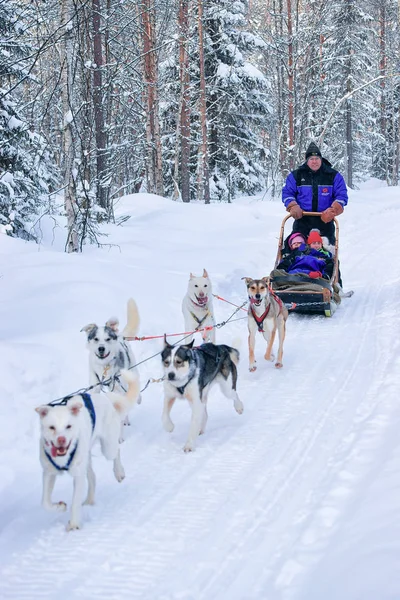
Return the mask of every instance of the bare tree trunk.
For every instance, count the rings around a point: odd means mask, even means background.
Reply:
[[[76,191],[73,177],[74,155],[74,146],[72,132],[73,113],[70,101],[70,92],[72,89],[72,71],[71,64],[73,59],[72,44],[72,40],[73,32],[70,20],[71,14],[70,0],[62,0],[61,5],[61,27],[64,27],[64,34],[62,39],[61,56],[61,77],[60,75],[63,115],[63,120],[62,141],[64,158],[63,163],[64,203],[67,219],[68,235],[66,245],[67,253],[79,252],[79,242],[76,219],[77,221],[78,209],[76,199]]]
[[[142,8],[141,15],[144,61],[144,77],[146,100],[146,134],[147,156],[146,163],[147,173],[148,191],[164,196],[164,190],[162,172],[162,164],[161,141],[158,110],[158,87],[156,47],[156,38],[154,8],[152,0],[143,0],[141,7]]]
[[[181,93],[180,111],[181,155],[181,193],[183,202],[190,202],[190,171],[189,167],[190,157],[190,126],[189,83],[189,58],[187,49],[189,32],[189,19],[188,15],[189,9],[189,0],[180,0],[179,5],[179,60]]]
[[[288,142],[289,146],[288,159],[289,168],[291,171],[294,167],[293,160],[294,134],[294,84],[293,61],[293,36],[292,17],[291,0],[287,0],[287,18],[288,42]]]
[[[207,125],[206,96],[205,75],[204,52],[203,10],[203,0],[198,0],[198,22],[199,44],[199,58],[200,80],[200,112],[201,134],[201,143],[199,148],[198,165],[198,199],[208,204],[210,203],[209,171],[208,152]]]
[[[102,37],[100,30],[100,17],[101,9],[100,0],[92,0],[93,43],[93,53],[95,66],[93,72],[93,103],[95,130],[96,148],[96,196],[98,204],[109,214],[108,197],[108,188],[106,180],[105,182],[107,168],[106,151],[107,142],[105,130],[104,107],[103,99],[102,78],[103,60]]]
[[[346,102],[346,159],[347,185],[351,188],[353,188],[353,147],[352,114],[352,98],[348,98]],[[348,72],[347,81],[347,93],[351,92],[350,68],[350,64],[351,59],[349,58]]]
[[[387,146],[387,129],[386,106],[386,80],[385,76],[386,72],[386,42],[385,38],[386,34],[385,30],[386,28],[385,0],[381,0],[379,10],[379,74],[383,77],[380,81],[381,94],[380,103],[380,131],[384,145],[378,153],[379,171],[384,175],[386,180],[388,180],[388,165],[386,148]]]

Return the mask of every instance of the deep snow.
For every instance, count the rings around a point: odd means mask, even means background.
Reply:
[[[400,600],[400,460],[398,387],[400,382],[399,324],[400,264],[394,255],[400,215],[399,188],[387,188],[375,181],[350,194],[349,206],[340,218],[340,255],[344,286],[356,290],[352,299],[344,300],[333,317],[291,315],[288,322],[282,371],[262,359],[264,343],[257,338],[258,371],[248,373],[246,320],[238,320],[217,331],[217,341],[236,345],[241,351],[238,391],[246,409],[240,417],[229,402],[216,389],[210,397],[208,429],[191,455],[182,452],[189,425],[189,408],[183,401],[173,407],[174,433],[168,434],[161,427],[162,384],[152,383],[143,393],[143,403],[132,412],[131,424],[121,451],[127,477],[121,485],[114,480],[111,465],[94,449],[98,485],[96,507],[85,507],[82,530],[66,533],[67,514],[49,514],[40,509],[41,473],[38,456],[39,419],[33,408],[88,384],[87,354],[82,326],[93,321],[101,324],[115,314],[124,325],[127,299],[134,296],[141,315],[140,336],[184,331],[181,303],[191,271],[199,275],[205,266],[213,279],[213,292],[239,305],[247,298],[242,276],[266,276],[274,265],[278,233],[284,213],[281,203],[246,197],[232,204],[188,205],[145,194],[122,198],[116,214],[132,216],[122,226],[108,226],[103,248],[87,247],[82,255],[63,254],[65,230],[48,218],[41,221],[41,246],[0,235],[1,274],[0,529],[0,598],[27,599],[256,600]],[[161,350],[162,339],[131,343],[138,361]],[[141,384],[162,374],[158,356],[140,365]],[[72,480],[67,475],[57,480],[53,499],[71,500]],[[214,299],[217,321],[224,321],[234,310],[229,305]]]

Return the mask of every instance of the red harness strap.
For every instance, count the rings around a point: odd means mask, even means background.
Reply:
[[[279,309],[278,316],[281,312],[283,307],[283,303],[280,297],[276,295],[276,294],[269,285],[269,292],[273,297],[278,304],[279,305]]]
[[[253,309],[252,305],[250,305],[250,310],[255,321],[256,321],[258,328],[259,332],[263,332],[263,323],[269,312],[270,308],[270,303],[267,308],[263,314],[260,317],[256,315]]]

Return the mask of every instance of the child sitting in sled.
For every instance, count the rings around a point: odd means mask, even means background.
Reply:
[[[293,233],[288,239],[288,245],[291,251],[285,255],[276,268],[285,271],[290,274],[302,274],[307,275],[313,279],[321,278],[330,279],[333,273],[334,263],[333,258],[331,253],[323,247],[323,241],[320,234],[317,230],[312,230],[307,237],[307,245],[303,236],[303,242],[297,238],[303,234]]]

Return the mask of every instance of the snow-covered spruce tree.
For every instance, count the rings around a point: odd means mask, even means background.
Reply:
[[[339,100],[374,78],[377,74],[374,64],[374,57],[371,51],[374,40],[371,14],[361,8],[355,0],[335,1],[330,6],[330,10],[326,21],[323,25],[324,42],[321,49],[322,56],[321,63],[324,74],[323,84],[318,93],[323,93],[329,100],[325,107],[330,113]],[[353,187],[356,173],[367,174],[371,166],[371,157],[368,151],[374,131],[376,114],[375,103],[371,86],[357,91],[341,104],[329,122],[324,141],[329,151],[325,153],[337,169],[342,171],[349,186]],[[320,120],[323,129],[327,114],[321,115]]]
[[[29,76],[29,67],[28,60],[24,60],[32,50],[24,43],[24,6],[10,1],[0,4],[0,79],[2,83],[0,90],[0,231],[26,238],[34,237],[29,233],[29,220],[42,209],[48,201],[48,194],[56,182],[56,173],[47,144],[42,136],[32,130],[31,124],[25,120],[21,101],[22,89],[21,83]]]
[[[209,143],[209,156],[210,190],[212,198],[230,201],[237,193],[254,194],[264,186],[265,164],[261,133],[269,119],[268,86],[266,78],[256,66],[253,53],[265,46],[259,37],[246,30],[247,1],[239,0],[211,0],[204,5],[205,69],[207,92],[207,112]]]
[[[264,44],[259,37],[245,30],[247,5],[244,1],[213,0],[203,4],[205,82],[207,135],[209,162],[208,167],[211,199],[229,201],[238,193],[253,194],[264,187],[266,167],[261,133],[266,130],[270,115],[267,80],[256,65],[255,55]],[[163,97],[161,109],[164,173],[167,193],[174,194],[181,189],[181,183],[179,164],[181,155],[180,130],[180,120],[182,97],[180,86],[180,62],[179,57],[180,41],[177,36],[175,51],[170,53],[161,66]],[[190,8],[189,39],[187,45],[189,72],[190,148],[190,190],[192,199],[196,199],[199,187],[198,177],[202,150],[204,143],[200,110],[200,64],[198,30],[198,2],[192,2]]]

